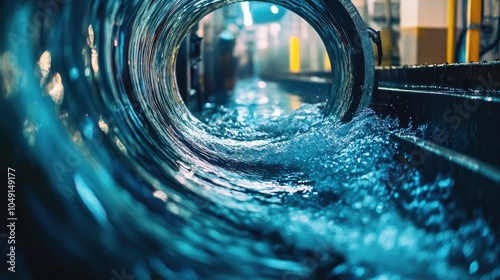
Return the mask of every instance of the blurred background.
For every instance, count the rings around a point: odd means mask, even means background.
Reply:
[[[291,108],[297,108],[303,102],[325,101],[331,74],[330,60],[321,39],[313,28],[298,15],[277,5],[260,2],[243,2],[238,4],[228,5],[208,15],[196,24],[185,39],[178,57],[177,76],[180,91],[183,98],[193,112],[201,110],[211,97],[220,101],[222,97],[226,98],[239,86],[246,87],[249,83],[249,79],[258,79],[262,86],[270,82],[277,82],[280,90],[289,94]],[[382,66],[433,64],[487,60],[493,60],[499,57],[499,26],[500,0],[477,1],[457,0],[453,1],[445,0],[354,0],[353,2],[368,26],[380,31],[383,47]],[[479,22],[471,24],[472,13],[480,13]],[[472,34],[471,40],[467,40],[467,30],[478,34]],[[377,50],[374,43],[375,61]],[[473,48],[470,52],[468,46]]]

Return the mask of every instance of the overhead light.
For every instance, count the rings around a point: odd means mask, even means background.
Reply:
[[[247,26],[247,27],[252,25],[253,23],[253,21],[252,16],[250,11],[249,2],[242,2],[241,5],[242,10],[244,18],[244,25]]]
[[[247,27],[252,25],[253,23],[252,17],[250,16],[244,16],[244,25],[247,26]]]
[[[278,14],[279,10],[279,9],[276,5],[272,5],[271,8],[270,7],[272,13],[274,14]]]

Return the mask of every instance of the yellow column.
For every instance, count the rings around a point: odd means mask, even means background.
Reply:
[[[383,44],[383,54],[384,54],[382,58],[382,66],[390,66],[392,63],[392,54],[393,50],[392,45],[392,37],[393,31],[389,28],[386,27],[381,30],[381,37]],[[374,51],[376,50],[375,48]]]
[[[448,0],[448,13],[447,20],[448,18],[447,27],[448,28],[447,35],[447,63],[451,63],[455,62],[455,51],[456,23],[456,0]]]
[[[469,0],[467,15],[468,19],[468,30],[466,38],[466,62],[474,61],[475,62],[479,61],[480,57],[480,28],[481,20],[482,0]]]
[[[290,39],[290,49],[289,64],[290,72],[295,73],[301,72],[300,71],[300,42],[298,37],[293,35]]]
[[[331,71],[331,64],[328,53],[326,51],[324,54],[324,71],[327,72]]]

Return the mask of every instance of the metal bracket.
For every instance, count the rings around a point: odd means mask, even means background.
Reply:
[[[383,53],[382,45],[382,41],[380,33],[380,31],[376,31],[376,30],[370,27],[367,27],[367,29],[369,36],[373,42],[377,47],[378,55],[378,66],[380,66],[382,61]]]

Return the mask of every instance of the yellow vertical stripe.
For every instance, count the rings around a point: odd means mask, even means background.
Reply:
[[[326,51],[324,54],[324,71],[329,72],[327,71],[331,71],[331,65],[328,53]]]
[[[470,0],[468,6],[468,10],[467,14],[469,26],[468,27],[469,29],[467,33],[466,40],[466,62],[474,61],[475,62],[479,61],[480,57],[480,30],[481,18],[482,0]]]
[[[451,63],[455,62],[455,53],[456,19],[456,0],[448,0],[448,18],[447,27],[448,31],[447,32],[447,63]]]
[[[300,72],[300,45],[299,38],[296,36],[292,36],[290,39],[290,49],[289,64],[290,72],[295,73]]]

